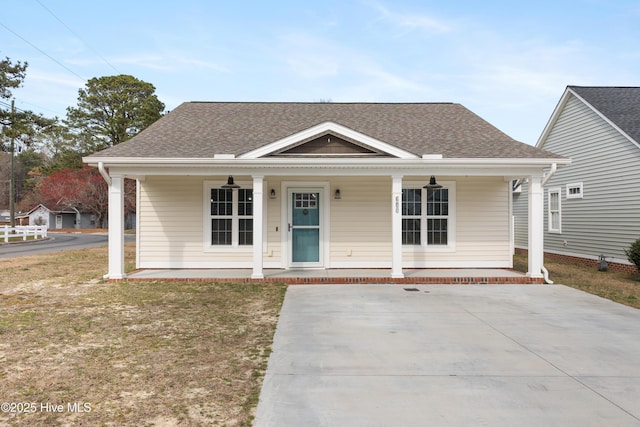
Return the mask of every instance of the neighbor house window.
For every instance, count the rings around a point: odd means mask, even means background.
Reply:
[[[253,241],[253,189],[242,188],[235,190],[210,187],[207,190],[207,195],[209,199],[208,220],[208,225],[207,230],[209,235],[207,238],[211,246],[229,246],[234,247],[252,245]]]
[[[407,188],[402,189],[402,245],[409,245],[424,246],[434,248],[439,248],[451,247],[453,237],[451,233],[452,227],[452,200],[453,187],[445,187],[441,189]]]
[[[561,188],[554,188],[549,190],[548,197],[548,229],[550,232],[561,233]]]
[[[567,199],[582,198],[583,198],[583,183],[576,183],[572,184],[568,184],[566,187],[567,191]]]

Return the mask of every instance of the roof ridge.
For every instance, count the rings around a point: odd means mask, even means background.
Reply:
[[[607,88],[613,89],[617,89],[615,88],[622,89],[640,89],[640,86],[588,86],[572,85],[568,85],[569,88],[584,88],[605,89],[609,89]]]
[[[448,101],[434,102],[354,102],[350,101],[344,102],[338,102],[330,101],[332,102],[314,101],[187,101],[184,103],[197,104],[269,104],[271,105],[276,104],[301,105],[305,104],[312,105],[322,105],[326,104],[337,105],[437,105],[441,104],[450,105],[454,105],[458,103]]]

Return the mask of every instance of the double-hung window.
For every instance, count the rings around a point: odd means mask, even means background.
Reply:
[[[554,233],[561,233],[561,188],[550,188],[548,194],[548,231]]]
[[[229,189],[220,188],[218,184],[207,183],[205,187],[206,204],[205,209],[205,246],[214,248],[245,247],[253,245],[253,190],[249,188]]]
[[[402,244],[409,246],[420,246],[433,249],[449,249],[453,248],[455,237],[454,229],[455,187],[453,182],[440,189],[426,189],[421,187],[419,183],[407,183],[402,191]]]
[[[407,188],[402,190],[402,245],[420,245],[422,240],[422,199],[422,189]]]

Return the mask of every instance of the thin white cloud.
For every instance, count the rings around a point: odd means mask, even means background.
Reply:
[[[389,71],[377,64],[366,63],[356,69],[359,75],[363,77],[363,86],[368,88],[369,92],[385,100],[401,99],[412,99],[416,100],[431,91],[429,87],[410,78]]]
[[[200,68],[226,73],[230,72],[229,69],[216,63],[196,59],[186,58],[177,58],[176,62],[182,65],[191,65]]]
[[[342,56],[342,49],[327,41],[304,34],[297,33],[284,36],[282,39],[285,56],[285,62],[296,77],[303,79],[321,79],[335,76],[339,73],[340,69],[339,63]]]
[[[228,68],[212,62],[185,57],[160,54],[141,54],[139,55],[133,55],[108,58],[109,62],[115,65],[125,65],[167,72],[179,70],[185,67],[192,67],[217,71],[225,73],[230,72]],[[86,67],[98,65],[103,65],[100,61],[88,59],[75,59],[66,61],[74,65]]]
[[[29,69],[25,84],[31,84],[31,83],[43,85],[49,85],[53,84],[58,87],[63,86],[73,88],[77,88],[84,85],[86,82],[77,77],[68,74],[54,73],[47,73],[37,68]]]
[[[446,33],[451,31],[451,25],[443,20],[440,20],[423,14],[413,13],[403,13],[391,10],[380,2],[375,0],[370,0],[365,3],[378,12],[379,16],[378,20],[389,23],[400,28],[405,33],[410,31],[417,30],[429,33]]]
[[[305,86],[302,90],[310,99],[330,98],[337,102],[344,101],[381,101],[416,100],[430,93],[431,89],[411,75],[408,70],[392,70],[376,60],[373,56],[364,51],[352,49],[340,43],[300,33],[296,33],[282,38],[281,52],[291,74],[291,86],[295,86],[297,81]]]

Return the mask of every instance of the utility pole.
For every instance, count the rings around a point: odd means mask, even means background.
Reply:
[[[15,227],[15,189],[14,166],[14,157],[15,143],[14,132],[13,126],[15,122],[15,101],[16,100],[12,99],[11,106],[11,123],[12,129],[10,130],[11,134],[11,144],[10,149],[11,153],[10,170],[10,227]]]

